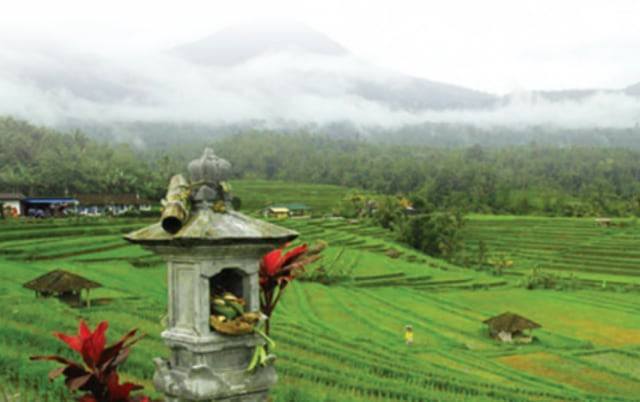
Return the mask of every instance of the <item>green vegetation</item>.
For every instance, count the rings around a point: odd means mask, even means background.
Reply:
[[[85,193],[137,193],[159,199],[170,175],[170,166],[159,158],[155,163],[141,160],[129,145],[123,144],[113,146],[98,142],[77,131],[66,135],[47,128],[35,127],[27,123],[9,118],[0,118],[0,187],[3,191],[19,191],[29,195],[55,195]]]
[[[272,393],[277,401],[466,400],[589,400],[618,401],[637,399],[640,389],[637,367],[640,362],[639,243],[640,228],[634,218],[618,218],[605,228],[586,215],[632,216],[640,214],[640,152],[620,149],[558,148],[535,145],[490,149],[477,146],[466,149],[402,146],[301,134],[247,133],[214,142],[217,153],[233,163],[232,184],[245,212],[255,214],[268,204],[296,202],[312,206],[314,218],[277,221],[303,234],[299,242],[327,242],[322,260],[309,267],[301,281],[291,284],[272,320],[271,334],[278,343],[277,367],[281,380]],[[46,381],[47,364],[27,364],[29,354],[68,353],[51,331],[74,332],[79,317],[93,324],[108,319],[115,334],[135,326],[148,335],[124,366],[124,379],[143,384],[152,395],[153,357],[168,353],[159,335],[166,312],[166,275],[163,261],[139,247],[124,242],[121,235],[152,221],[134,217],[123,219],[88,219],[0,220],[0,397],[19,395],[24,400],[60,401],[69,398],[63,385]],[[63,134],[10,119],[0,119],[0,189],[31,194],[118,193],[136,192],[156,200],[163,196],[170,175],[183,169],[207,140],[166,151],[156,148],[145,150],[99,142],[80,133]],[[90,309],[74,309],[54,299],[38,299],[21,284],[55,268],[63,268],[102,283]],[[541,324],[532,345],[500,344],[488,337],[483,319],[510,310]],[[406,323],[413,325],[416,343],[409,349],[401,336]],[[540,216],[474,215],[462,218],[443,210]],[[397,205],[409,199],[419,214],[407,216]],[[323,217],[336,209],[349,219]],[[380,193],[376,206],[367,202],[373,192]]]
[[[464,220],[460,213],[442,212],[433,212],[429,214],[423,214],[415,216],[410,216],[400,221],[398,228],[398,239],[427,254],[434,256],[439,256],[450,260],[458,251],[462,245],[461,230],[464,225]]]
[[[258,212],[265,207],[275,204],[302,203],[312,208],[311,213],[315,215],[321,215],[329,213],[336,206],[337,202],[353,190],[344,187],[329,185],[323,185],[287,182],[281,181],[253,180],[244,179],[246,180],[231,180],[233,194],[242,200],[242,205],[240,210],[246,212]]]
[[[465,245],[465,255],[470,262],[476,259],[480,249],[479,245],[483,244],[485,254],[508,253],[514,264],[505,273],[518,276],[533,275],[532,270],[536,270],[539,281],[553,282],[552,274],[559,275],[559,279],[567,279],[571,273],[580,274],[580,279],[572,279],[586,286],[612,288],[624,290],[631,286],[640,285],[638,265],[640,254],[637,250],[640,228],[634,219],[624,219],[614,220],[611,226],[603,227],[592,218],[553,218],[502,216],[473,216],[467,220],[463,233]],[[547,279],[541,277],[546,275]]]
[[[365,222],[341,219],[291,219],[277,222],[303,233],[300,242],[327,241],[328,247],[318,265],[350,277],[331,286],[304,281],[291,284],[274,316],[271,332],[278,344],[276,365],[281,379],[272,393],[276,401],[465,400],[633,400],[640,391],[636,367],[640,361],[640,323],[637,293],[615,292],[613,282],[637,283],[638,271],[626,270],[624,276],[616,273],[620,267],[601,266],[608,285],[569,291],[523,289],[519,283],[523,277],[509,275],[510,271],[526,273],[529,267],[521,266],[518,251],[540,253],[540,262],[560,249],[579,250],[587,244],[600,250],[611,246],[608,258],[639,262],[632,244],[640,229],[633,225],[608,228],[595,227],[592,220],[472,216],[469,221],[466,235],[486,241],[487,255],[505,251],[514,256],[514,266],[499,277],[438,260],[394,241],[392,232]],[[134,326],[149,334],[138,346],[124,367],[124,378],[140,383],[153,395],[151,358],[168,353],[159,336],[166,307],[166,279],[164,263],[138,247],[122,242],[121,233],[149,222],[112,219],[3,222],[0,231],[0,315],[4,320],[0,333],[0,392],[56,402],[68,395],[61,383],[48,383],[45,373],[55,365],[28,363],[26,356],[43,353],[69,354],[63,344],[50,335],[53,330],[74,333],[79,316],[93,325],[104,319],[111,321],[110,334],[120,334]],[[38,299],[21,284],[54,268],[63,268],[104,284],[93,292],[93,308],[74,309],[54,299]],[[489,337],[482,320],[507,310],[517,312],[543,325],[534,333],[539,340],[530,346],[501,345]],[[405,324],[413,324],[416,343],[408,349],[401,335]],[[580,280],[593,276],[579,264],[575,271]],[[613,248],[614,238],[624,242]]]
[[[316,134],[294,133],[248,132],[210,140],[203,136],[179,146],[134,149],[131,145],[100,142],[79,132],[64,134],[9,118],[0,118],[0,189],[28,194],[134,193],[160,200],[171,174],[183,171],[187,162],[197,156],[205,145],[213,146],[218,154],[231,162],[233,180],[278,180],[282,182],[323,184],[353,188],[389,195],[403,194],[420,198],[427,210],[450,208],[481,213],[535,214],[553,216],[640,215],[640,151],[631,149],[596,148],[587,146],[559,147],[534,144],[496,148],[475,145],[466,148],[432,147],[421,145],[399,145],[356,139],[343,139]],[[334,204],[340,197],[332,198],[335,187],[318,188],[319,204],[327,204],[319,198],[332,199]],[[243,208],[252,210],[276,199],[267,193],[256,204],[244,204]],[[255,189],[274,188],[257,181]],[[297,197],[283,201],[302,202]],[[238,191],[240,198],[244,202],[243,191]]]
[[[411,194],[421,197],[428,210],[450,208],[486,213],[540,214],[558,216],[627,215],[640,213],[640,169],[636,161],[640,158],[638,150],[580,147],[561,148],[533,144],[519,147],[487,148],[478,145],[468,148],[436,148],[424,146],[386,145],[360,140],[347,140],[318,135],[261,133],[247,133],[220,140],[213,145],[218,153],[230,161],[237,177],[275,179],[289,181],[333,184],[368,190],[384,194]]]

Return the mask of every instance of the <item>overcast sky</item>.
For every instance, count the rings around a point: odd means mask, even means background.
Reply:
[[[202,1],[115,0],[105,1],[67,0],[0,0],[0,46],[27,47],[54,42],[79,50],[91,50],[105,53],[159,50],[204,37],[232,24],[262,19],[281,18],[302,22],[327,35],[361,58],[396,71],[500,94],[518,89],[620,88],[640,81],[640,1],[607,0],[465,1],[371,1],[322,0]]]

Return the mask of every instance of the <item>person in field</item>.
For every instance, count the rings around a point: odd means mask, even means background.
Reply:
[[[411,325],[406,325],[405,327],[405,331],[404,338],[407,346],[411,346],[412,345],[414,340],[414,336],[413,329]]]

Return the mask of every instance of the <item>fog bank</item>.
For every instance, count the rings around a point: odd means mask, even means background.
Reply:
[[[582,98],[551,101],[536,93],[523,92],[497,99],[494,105],[471,109],[450,108],[442,110],[429,110],[406,107],[385,101],[384,94],[374,100],[362,95],[361,87],[391,88],[401,93],[412,89],[412,78],[373,66],[350,55],[322,55],[293,50],[268,53],[233,66],[197,65],[167,54],[133,54],[108,57],[53,50],[1,49],[0,54],[0,114],[18,117],[40,124],[56,126],[78,121],[105,124],[117,122],[160,122],[222,125],[258,120],[275,128],[286,123],[326,125],[335,122],[348,121],[358,126],[392,128],[429,122],[470,124],[481,127],[504,126],[519,128],[536,125],[547,125],[562,128],[610,127],[615,128],[634,127],[640,120],[640,98],[627,95],[621,91],[598,92]],[[426,93],[419,95],[427,97],[440,95]]]

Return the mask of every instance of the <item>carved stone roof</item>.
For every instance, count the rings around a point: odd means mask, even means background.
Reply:
[[[133,232],[125,236],[125,239],[133,243],[144,244],[181,244],[185,243],[204,244],[216,244],[272,242],[283,243],[295,239],[299,234],[294,231],[263,221],[249,217],[236,211],[229,211],[225,213],[217,213],[210,209],[201,209],[196,212],[177,233],[171,234],[163,229],[160,222]]]

